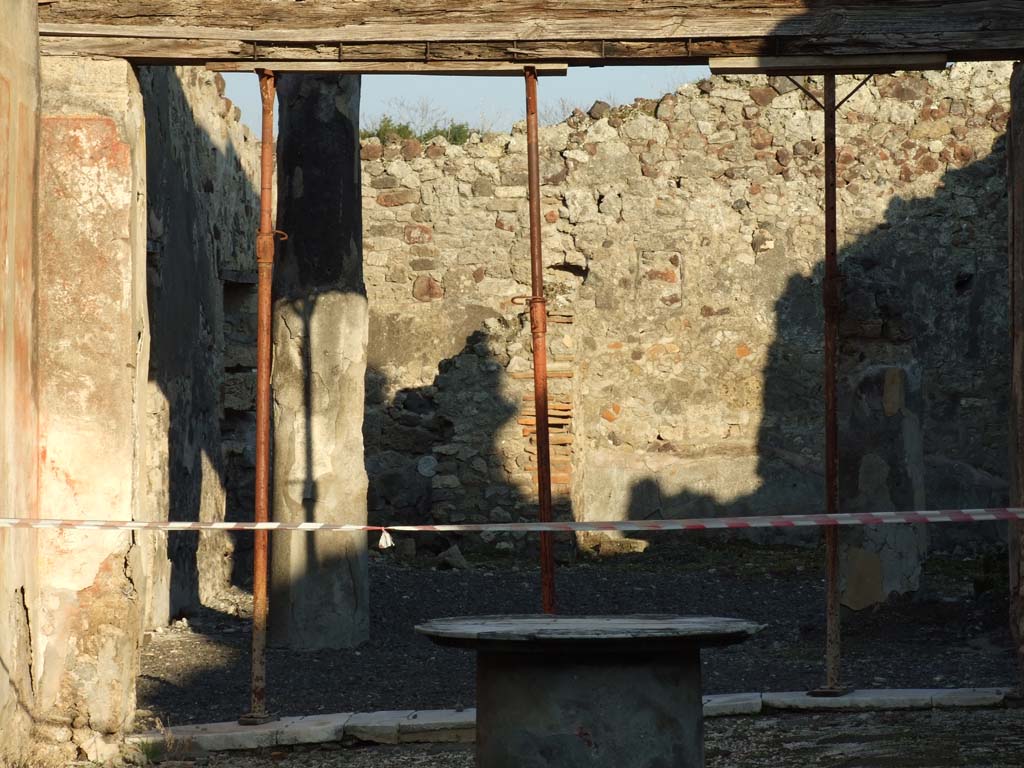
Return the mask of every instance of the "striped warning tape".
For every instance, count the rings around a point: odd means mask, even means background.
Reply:
[[[0,529],[13,528],[91,530],[134,530],[184,531],[207,530],[236,531],[300,531],[360,532],[364,531],[399,532],[515,532],[689,531],[733,529],[853,526],[950,522],[957,523],[1024,520],[1024,508],[986,508],[905,512],[727,517],[653,520],[501,523],[372,526],[313,522],[290,523],[150,521],[74,520],[54,519],[0,518]]]

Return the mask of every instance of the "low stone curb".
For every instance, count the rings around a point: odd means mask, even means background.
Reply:
[[[131,735],[127,743],[149,752],[157,751],[172,754],[251,749],[342,741],[387,744],[445,742],[450,743],[472,743],[475,738],[476,709],[460,710],[407,710],[287,717],[257,726],[242,726],[234,722],[183,726]],[[980,689],[894,689],[858,690],[837,698],[814,697],[802,692],[747,693],[704,696],[704,717],[752,715],[768,712],[823,712],[991,707],[1003,706],[1008,692],[1004,689],[984,688]]]
[[[126,739],[127,744],[152,754],[179,755],[344,741],[386,744],[443,742],[452,743],[472,743],[475,738],[476,709],[461,710],[385,711],[365,713],[345,713],[281,718],[260,725],[242,726],[235,721],[174,727],[132,735]]]
[[[986,707],[1001,706],[1005,702],[1007,690],[994,688],[978,689],[873,689],[853,691],[841,697],[818,697],[802,692],[765,693],[761,695],[764,711],[846,711]]]

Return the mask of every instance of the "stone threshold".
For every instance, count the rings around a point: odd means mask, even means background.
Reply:
[[[242,726],[234,722],[181,726],[131,735],[125,741],[147,753],[184,754],[335,742],[388,744],[413,743],[472,743],[475,738],[475,708],[461,710],[404,710],[286,717],[256,726]],[[1009,689],[993,688],[965,689],[877,689],[857,690],[836,698],[812,697],[803,692],[745,693],[704,696],[704,717],[735,716],[782,712],[831,712],[885,710],[923,710],[937,708],[999,707],[1005,705]]]

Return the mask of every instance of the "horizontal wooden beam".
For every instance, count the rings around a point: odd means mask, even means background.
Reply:
[[[259,68],[281,73],[294,72],[352,74],[409,74],[475,76],[522,76],[525,68],[522,64],[495,62],[453,62],[449,63],[419,62],[367,62],[359,63],[304,61],[266,61],[256,64],[245,62],[209,62],[205,65],[209,70],[223,72],[253,72]],[[568,64],[541,63],[533,66],[540,76],[565,76],[568,71]]]
[[[688,47],[687,41],[517,41],[471,42],[313,43],[252,42],[239,34],[233,39],[193,38],[43,36],[39,42],[42,55],[91,56],[115,56],[143,63],[183,63],[197,60],[262,62],[275,61],[412,62],[574,62],[582,64],[600,64],[618,61],[644,63],[655,61],[686,61],[705,55],[731,50],[714,41],[704,44],[696,43]],[[759,40],[744,41],[742,51],[752,54],[768,51]]]
[[[873,74],[905,71],[943,70],[947,64],[947,57],[942,54],[923,55],[833,56],[749,57],[712,58],[708,61],[712,74],[739,74],[764,73],[776,75]]]
[[[43,52],[58,55],[111,55],[142,62],[201,62],[222,60],[499,61],[544,61],[594,64],[660,62],[699,62],[709,57],[728,57],[943,54],[951,58],[1002,58],[1024,52],[1024,3],[1017,0],[734,0],[360,0],[247,0],[55,0],[39,9]]]

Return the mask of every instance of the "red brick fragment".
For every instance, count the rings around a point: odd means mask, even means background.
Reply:
[[[421,275],[414,281],[412,293],[414,298],[422,302],[427,302],[443,298],[444,294],[444,289],[441,283],[429,276],[425,275]]]

